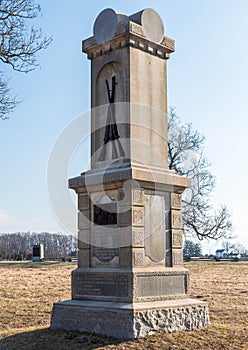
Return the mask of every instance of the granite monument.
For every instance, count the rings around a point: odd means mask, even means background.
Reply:
[[[176,47],[173,40],[164,35],[164,25],[158,13],[152,9],[146,9],[130,16],[124,15],[112,9],[106,9],[99,14],[94,24],[94,35],[82,42],[82,49],[91,62],[91,169],[77,177],[69,180],[69,187],[77,192],[78,198],[78,268],[72,272],[72,299],[54,304],[51,325],[52,329],[77,330],[83,332],[92,332],[122,339],[129,339],[146,336],[156,332],[170,332],[178,330],[189,330],[208,326],[209,322],[207,303],[189,298],[189,271],[183,267],[182,200],[182,193],[190,184],[190,180],[168,169],[167,160],[167,62]]]

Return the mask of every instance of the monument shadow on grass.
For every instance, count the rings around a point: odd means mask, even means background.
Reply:
[[[42,329],[24,332],[9,336],[0,340],[0,350],[16,350],[14,349],[22,350],[65,350],[70,349],[77,350],[82,349],[87,350],[91,350],[96,349],[103,346],[119,344],[121,342],[115,339],[114,339],[87,333],[72,332],[68,331],[52,330],[46,328]]]

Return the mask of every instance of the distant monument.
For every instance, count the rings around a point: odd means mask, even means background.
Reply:
[[[32,253],[33,259],[32,257],[33,262],[43,262],[45,257],[44,254],[44,245],[42,244],[37,244],[39,245],[34,245],[33,248],[33,255]]]
[[[53,329],[75,330],[106,335],[121,339],[129,339],[146,336],[155,332],[183,330],[191,330],[209,325],[208,308],[205,302],[189,299],[189,271],[183,267],[182,237],[182,193],[190,184],[190,180],[168,169],[167,160],[167,60],[174,51],[174,41],[164,35],[164,26],[160,17],[153,9],[146,9],[128,17],[111,9],[106,9],[99,14],[94,25],[94,36],[83,41],[83,50],[91,61],[91,169],[80,176],[69,180],[69,187],[75,190],[78,195],[79,260],[78,267],[72,274],[72,300],[54,304],[51,325]]]

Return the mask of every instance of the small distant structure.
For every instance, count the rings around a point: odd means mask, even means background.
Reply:
[[[217,251],[216,249],[215,259],[218,261],[222,259],[230,259],[238,261],[241,257],[241,254],[238,252],[234,250],[230,251],[228,251],[224,249],[218,249]]]
[[[40,262],[44,261],[44,245],[42,244],[37,244],[39,245],[34,245],[33,248],[33,262]]]
[[[217,251],[216,249],[216,254],[215,255],[216,259],[220,259],[224,257],[224,255],[225,249],[218,249]]]

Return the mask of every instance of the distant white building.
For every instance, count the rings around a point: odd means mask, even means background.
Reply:
[[[220,259],[224,257],[224,255],[225,249],[220,249],[216,250],[215,258],[216,257],[218,259]]]
[[[216,249],[216,253],[215,255],[216,259],[240,259],[241,256],[240,253],[234,250],[228,251],[224,249],[218,249],[217,251]]]

